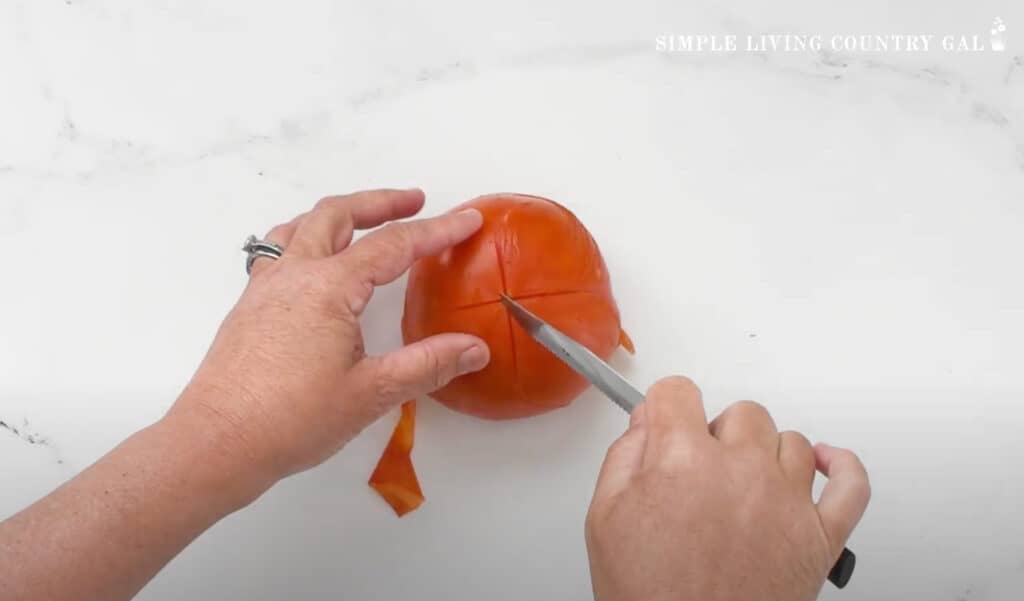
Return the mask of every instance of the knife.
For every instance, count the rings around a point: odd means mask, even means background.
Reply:
[[[501,294],[501,301],[517,322],[532,338],[582,376],[625,411],[629,413],[645,399],[645,395],[598,356],[577,341],[553,327],[506,294]],[[856,555],[845,546],[837,561],[828,575],[828,580],[841,589],[846,586],[852,575],[856,561]]]

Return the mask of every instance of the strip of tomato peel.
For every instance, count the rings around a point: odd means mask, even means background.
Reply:
[[[400,416],[390,439],[381,456],[376,467],[369,480],[369,484],[392,508],[400,517],[418,508],[425,501],[411,458],[414,441],[415,415],[415,400],[402,403]]]

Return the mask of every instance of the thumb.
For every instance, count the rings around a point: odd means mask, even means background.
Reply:
[[[374,397],[370,405],[376,410],[371,419],[376,419],[400,403],[431,392],[443,387],[456,377],[483,369],[490,360],[489,349],[484,341],[474,336],[453,333],[432,336],[383,355],[363,359],[361,367],[367,388]]]
[[[871,491],[867,472],[857,455],[851,451],[819,443],[814,449],[817,470],[828,476],[828,482],[822,491],[817,507],[827,537],[837,557],[864,513],[870,499]]]

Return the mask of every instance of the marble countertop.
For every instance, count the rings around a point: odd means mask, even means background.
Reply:
[[[321,196],[376,186],[423,186],[432,213],[488,191],[517,191],[557,198],[587,223],[606,256],[624,321],[640,352],[615,363],[643,387],[669,373],[687,373],[703,387],[710,413],[740,398],[755,398],[770,407],[779,425],[859,451],[872,475],[875,498],[850,545],[859,555],[858,571],[846,591],[825,590],[822,599],[1018,600],[1024,581],[1024,438],[1024,4],[1010,0],[970,2],[629,2],[330,2],[7,0],[0,4],[0,240],[6,253],[0,282],[0,517],[10,515],[81,469],[167,408],[200,360],[217,325],[245,283],[241,241],[305,209]],[[521,422],[487,423],[421,403],[415,457],[428,502],[401,521],[364,485],[394,422],[378,423],[326,465],[283,482],[259,502],[215,527],[181,555],[140,595],[141,600],[197,598],[586,599],[590,591],[581,525],[602,454],[627,421],[613,405],[590,391],[565,410]],[[404,283],[379,292],[366,319],[370,351],[396,346]]]

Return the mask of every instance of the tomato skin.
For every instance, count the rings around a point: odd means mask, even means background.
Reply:
[[[416,407],[415,401],[406,401],[401,407],[400,417],[386,447],[379,460],[377,465],[368,482],[393,509],[399,518],[418,508],[425,501],[411,458],[414,441],[415,415]]]
[[[535,415],[566,406],[589,385],[585,380],[526,334],[499,301],[504,292],[532,311],[606,360],[626,337],[622,331],[607,269],[598,247],[588,231],[570,211],[549,199],[521,194],[494,194],[473,199],[453,210],[476,208],[485,217],[481,230],[471,238],[439,255],[418,261],[410,271],[402,323],[403,338],[406,344],[443,332],[471,333],[485,340],[491,349],[491,363],[480,372],[459,377],[430,396],[456,411],[488,419],[512,419]]]

